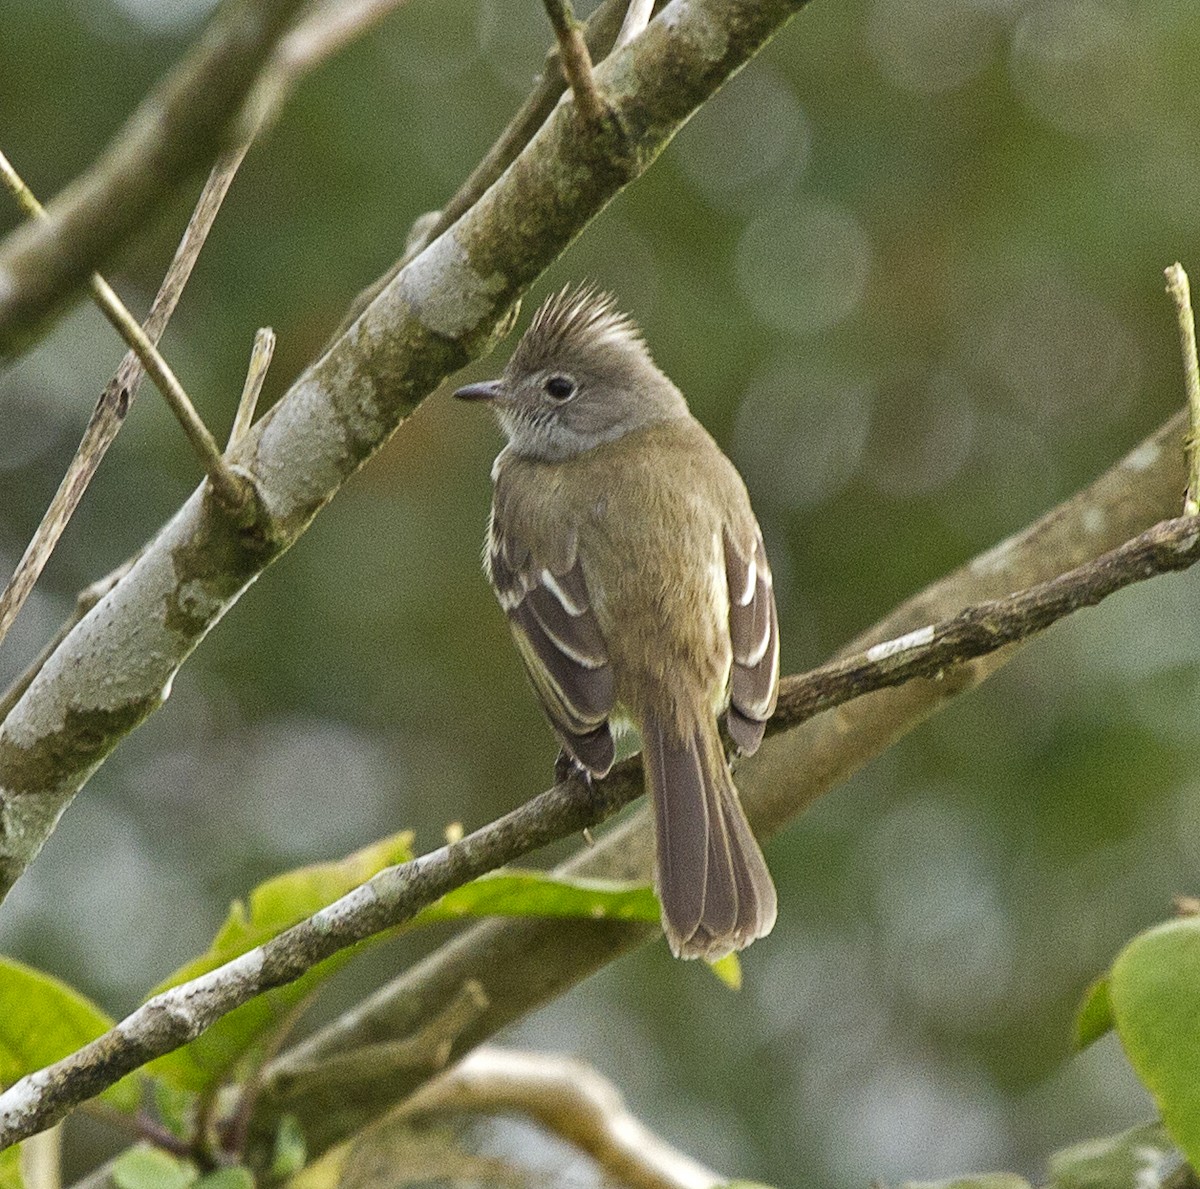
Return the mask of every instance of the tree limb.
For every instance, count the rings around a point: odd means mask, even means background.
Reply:
[[[533,1119],[558,1136],[589,1154],[614,1182],[632,1189],[719,1189],[729,1181],[668,1144],[629,1111],[616,1087],[590,1065],[572,1057],[489,1047],[478,1048],[450,1070],[437,1076],[403,1106],[404,1117],[462,1111],[489,1114],[518,1112]]]
[[[47,204],[48,221],[19,226],[0,245],[0,358],[12,356],[30,341],[62,305],[136,232],[191,174],[213,162],[263,64],[303,0],[238,0],[222,7],[188,57],[148,96],[93,167]]]
[[[603,821],[643,791],[639,756],[618,764],[609,777],[590,786],[575,778],[559,784],[488,826],[411,862],[386,869],[321,912],[219,968],[154,997],[108,1033],[58,1063],[25,1078],[0,1095],[0,1148],[36,1132],[143,1064],[192,1040],[219,1018],[256,995],[293,980],[338,951],[406,921],[449,890],[551,842]],[[782,682],[779,708],[771,723],[776,731],[798,727],[818,712],[874,691],[990,654],[1127,585],[1189,566],[1200,559],[1200,517],[1185,517],[1161,523],[1114,550],[1025,591],[961,612],[948,620]],[[298,1080],[310,1090],[307,1101],[319,1099],[323,1090],[338,1102],[359,1093],[337,1078],[331,1086],[313,1080],[312,1069],[324,1054],[308,1044],[272,1073],[271,1091],[287,1102]],[[405,1065],[393,1071],[398,1077],[422,1079],[429,1072]],[[491,1003],[486,985],[479,981],[482,1019]],[[452,1041],[471,1031],[472,1019]],[[786,816],[800,811],[792,802]]]

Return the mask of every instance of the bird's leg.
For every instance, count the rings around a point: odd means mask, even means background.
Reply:
[[[583,765],[565,748],[560,748],[558,755],[555,762],[554,771],[556,783],[564,783],[574,776],[583,782],[586,789],[590,792],[593,785],[592,773]]]
[[[592,772],[582,764],[564,748],[560,748],[555,764],[555,780],[558,785],[575,778],[579,781],[590,799],[597,790]],[[594,839],[589,828],[585,827],[582,832],[584,839],[588,846],[594,846]]]

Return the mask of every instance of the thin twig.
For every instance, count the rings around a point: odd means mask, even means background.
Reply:
[[[579,24],[574,16],[571,0],[543,0],[558,43],[563,74],[571,88],[579,111],[589,121],[598,122],[604,114],[604,103],[597,90],[593,74],[591,58]]]
[[[498,1113],[520,1112],[590,1155],[613,1182],[634,1189],[714,1189],[728,1184],[729,1178],[712,1171],[667,1143],[628,1110],[618,1089],[591,1066],[572,1057],[489,1047],[476,1049],[446,1073],[440,1075],[407,1100],[399,1113],[408,1118],[451,1112]]]
[[[143,330],[105,279],[96,272],[89,278],[89,288],[102,313],[135,353],[176,416],[199,458],[220,501],[231,510],[242,510],[251,501],[247,481],[227,466],[211,434],[196,411],[183,386]],[[49,215],[0,151],[0,176],[28,215],[41,220],[49,220]]]
[[[0,1148],[37,1132],[141,1065],[192,1040],[223,1015],[262,992],[295,980],[318,962],[381,931],[397,927],[453,888],[545,845],[607,819],[643,792],[640,757],[631,757],[589,788],[575,778],[560,783],[508,814],[462,839],[400,866],[388,868],[325,909],[221,967],[151,998],[117,1027],[54,1065],[22,1079],[0,1095]],[[950,619],[781,683],[779,705],[770,727],[775,731],[797,726],[820,711],[988,653],[1047,628],[1051,623],[1124,587],[1162,573],[1186,569],[1200,559],[1200,517],[1185,517],[1162,522],[1117,548],[1066,573],[1011,596],[969,608]]]
[[[79,446],[58,489],[0,598],[0,645],[31,592],[137,396],[145,371],[139,356],[130,349],[99,398]],[[223,154],[209,176],[141,330],[156,347],[172,315],[247,147]],[[37,202],[14,172],[8,184],[22,187],[18,199],[23,205]],[[0,701],[0,722],[7,711],[4,699]]]
[[[654,6],[654,0],[629,0],[629,7],[614,46],[614,51],[618,50],[631,43],[647,26],[651,17]]]
[[[270,327],[259,329],[256,333],[246,377],[226,449],[227,455],[242,440],[252,424],[263,384],[272,359],[277,337]]]
[[[864,652],[823,666],[802,677],[781,682],[779,705],[767,731],[793,726],[820,712],[868,692],[902,684],[916,677],[940,677],[947,668],[965,659],[982,656],[1041,631],[1082,607],[1095,605],[1119,589],[1157,574],[1188,568],[1200,557],[1200,518],[1188,516],[1162,522],[1110,552],[1052,579],[1004,598],[968,606],[956,616],[871,647]]]
[[[1188,275],[1177,261],[1164,270],[1167,283],[1166,289],[1175,304],[1181,348],[1189,423],[1185,443],[1188,467],[1188,482],[1183,510],[1186,515],[1194,515],[1200,512],[1200,367],[1198,363],[1195,324],[1191,302]]]
[[[274,64],[294,77],[312,70],[368,31],[385,17],[404,4],[407,0],[325,0],[324,4],[316,7],[282,38],[276,51]]]

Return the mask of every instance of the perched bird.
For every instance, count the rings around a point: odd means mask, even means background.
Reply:
[[[770,932],[776,918],[776,891],[739,801],[717,724],[723,714],[730,740],[744,753],[756,751],[776,702],[779,669],[778,630],[771,576],[761,533],[740,475],[691,413],[681,392],[654,363],[636,325],[616,309],[613,297],[587,287],[561,290],[542,305],[499,379],[459,388],[456,397],[489,403],[509,441],[493,465],[494,494],[484,564],[541,704],[567,756],[596,778],[607,774],[614,761],[613,730],[630,721],[639,730],[656,829],[656,882],[666,936],[676,957],[716,959]]]

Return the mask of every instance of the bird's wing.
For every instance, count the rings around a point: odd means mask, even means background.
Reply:
[[[742,753],[753,753],[761,742],[767,721],[775,710],[779,677],[779,636],[772,578],[761,533],[755,524],[753,539],[739,543],[726,526],[724,534],[724,553],[729,595],[729,623],[732,652],[730,687],[731,699],[725,720],[730,734]]]
[[[516,644],[544,709],[563,746],[582,765],[598,777],[608,772],[614,760],[614,744],[607,720],[614,704],[614,682],[607,650],[595,617],[583,573],[572,540],[559,558],[547,562],[534,556],[526,544],[493,513],[489,528],[486,555],[488,573],[499,600],[507,614]]]

